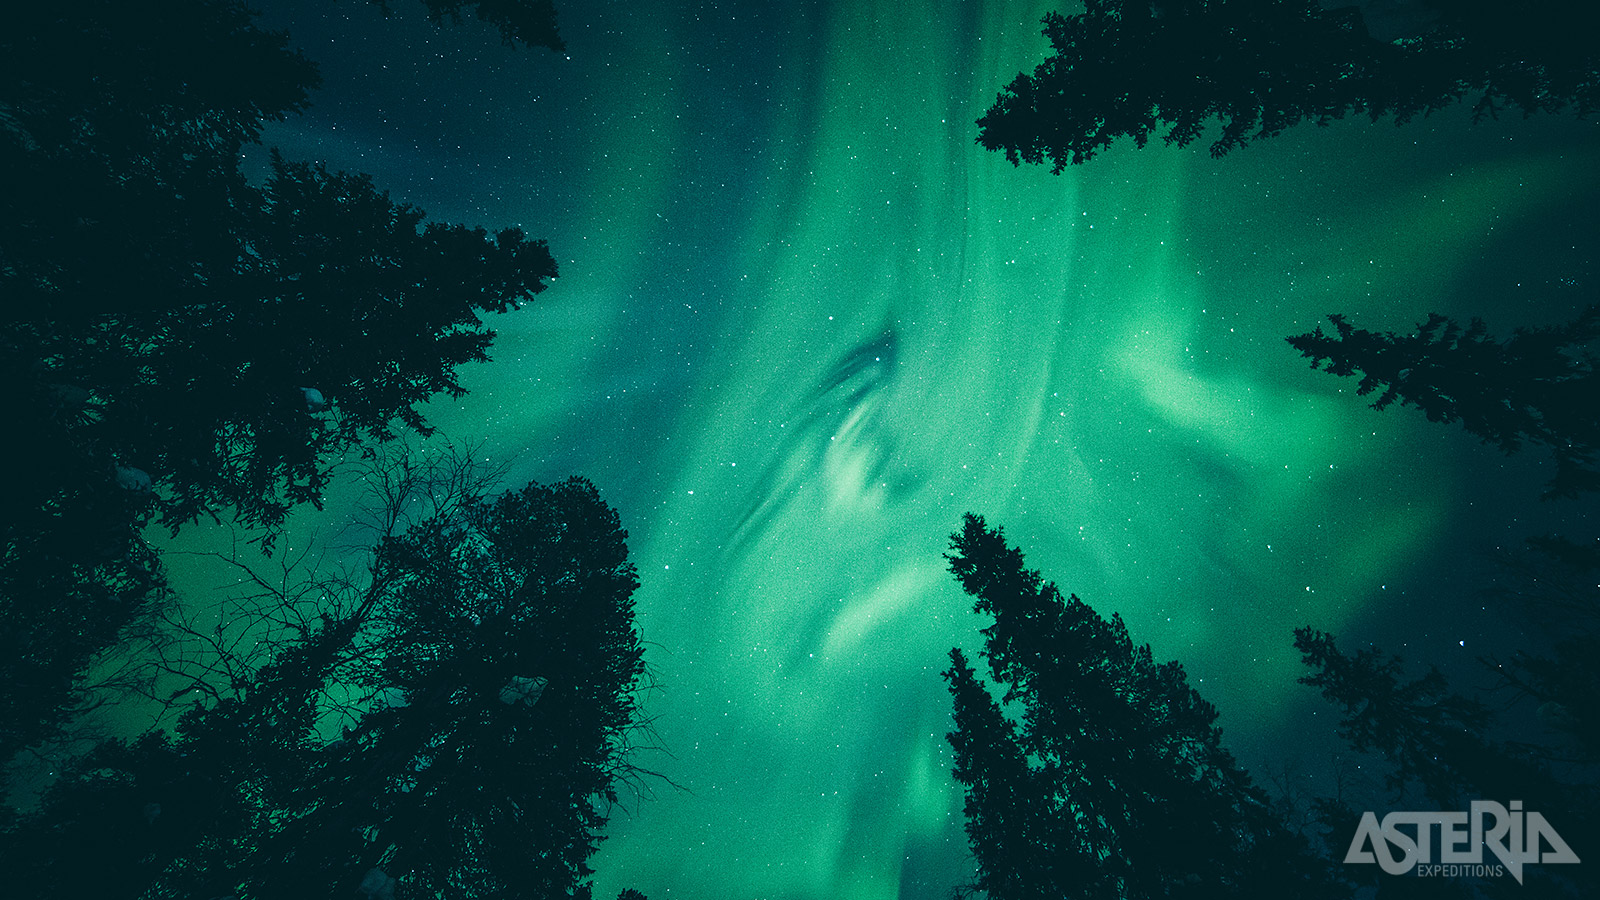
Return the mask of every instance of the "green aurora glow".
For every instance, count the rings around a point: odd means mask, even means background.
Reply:
[[[973,144],[974,123],[1004,82],[1045,55],[1036,22],[1054,3],[845,0],[833,4],[562,4],[570,60],[484,48],[486,31],[441,32],[340,7],[350,23],[289,24],[330,77],[313,115],[274,136],[288,151],[367,171],[440,218],[522,225],[551,240],[563,277],[536,305],[497,320],[496,361],[467,373],[468,398],[429,409],[445,432],[511,464],[513,481],[586,474],[621,513],[643,581],[639,621],[659,688],[646,701],[667,754],[639,758],[680,784],[615,815],[596,864],[598,897],[632,885],[652,897],[874,899],[943,896],[968,872],[959,793],[949,775],[949,700],[939,674],[951,645],[975,646],[980,622],[943,568],[946,537],[969,509],[1003,525],[1034,566],[1187,668],[1245,763],[1334,748],[1331,717],[1298,685],[1293,626],[1384,636],[1431,660],[1496,627],[1478,610],[1429,631],[1425,609],[1395,600],[1461,560],[1468,543],[1516,540],[1539,515],[1536,460],[1503,459],[1409,411],[1370,412],[1346,383],[1311,371],[1282,340],[1339,311],[1368,328],[1405,328],[1431,311],[1488,318],[1500,330],[1562,318],[1559,279],[1591,280],[1599,167],[1591,124],[1552,119],[1471,124],[1459,109],[1401,129],[1359,122],[1301,129],[1214,161],[1203,150],[1121,146],[1060,176],[1013,166]],[[371,98],[373,62],[417,52],[417,41],[476,48],[456,82],[399,73],[382,101]],[[342,28],[411,36],[343,62],[310,37]],[[413,151],[378,123],[380,106],[418,135],[449,125],[466,136]],[[466,128],[441,109],[461,95],[495,111]],[[1507,485],[1504,502],[1485,496],[1486,478]]]

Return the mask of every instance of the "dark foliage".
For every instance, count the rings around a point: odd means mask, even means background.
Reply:
[[[1323,125],[1352,113],[1404,122],[1476,94],[1478,114],[1493,114],[1509,104],[1529,113],[1575,107],[1581,115],[1594,110],[1600,95],[1600,50],[1582,36],[1577,8],[1560,0],[1542,0],[1518,5],[1514,12],[1482,0],[1432,0],[1425,30],[1394,42],[1373,38],[1355,7],[1328,9],[1311,0],[1087,0],[1085,13],[1069,16],[1051,12],[1043,22],[1054,53],[1031,74],[1018,74],[981,120],[978,141],[989,150],[1003,150],[1013,163],[1050,163],[1055,171],[1086,161],[1120,137],[1130,137],[1141,147],[1165,124],[1164,141],[1183,146],[1198,138],[1210,120],[1221,118],[1224,129],[1210,148],[1214,157],[1307,120]]]
[[[983,631],[990,674],[1005,693],[998,703],[958,649],[946,674],[955,702],[955,777],[966,789],[967,831],[979,871],[974,887],[995,899],[1047,897],[1333,897],[1342,892],[1329,867],[1279,821],[1266,797],[1221,745],[1215,710],[1188,686],[1180,664],[1154,664],[1148,647],[1134,647],[1119,616],[1106,621],[1076,597],[1065,597],[1023,564],[1022,554],[970,513],[952,540],[951,571],[994,623]],[[1019,721],[1008,719],[1003,705],[1020,707]]]
[[[378,710],[361,720],[321,773],[297,828],[263,852],[279,897],[332,894],[374,866],[401,875],[406,895],[428,896],[444,886],[470,886],[474,896],[543,898],[569,895],[591,872],[586,865],[615,794],[621,738],[635,715],[633,691],[642,672],[642,651],[632,625],[636,575],[626,560],[625,533],[588,483],[574,479],[549,488],[535,486],[467,510],[465,529],[426,529],[390,543],[379,552],[378,578],[392,582],[394,612],[371,686],[404,693],[405,705]],[[549,681],[533,702],[509,694],[521,678]]]
[[[556,267],[545,245],[520,234],[424,223],[421,211],[393,202],[366,178],[276,158],[267,184],[250,184],[239,169],[240,150],[270,122],[304,110],[318,74],[281,33],[261,30],[237,0],[66,0],[11,8],[0,34],[0,368],[12,395],[11,485],[0,522],[0,618],[17,624],[0,649],[0,680],[21,687],[0,704],[0,759],[51,734],[67,714],[78,672],[160,589],[160,568],[137,534],[153,518],[170,526],[231,512],[247,523],[276,528],[295,504],[319,502],[332,457],[366,440],[389,438],[397,427],[429,430],[414,405],[440,392],[459,395],[458,365],[485,358],[492,334],[480,319],[541,292]],[[494,3],[519,30],[527,23]]]
[[[1600,696],[1600,539],[1585,546],[1553,534],[1529,539],[1527,553],[1506,563],[1521,571],[1523,589],[1486,592],[1503,603],[1516,602],[1512,610],[1522,612],[1548,635],[1548,646],[1540,651],[1520,651],[1503,662],[1490,658],[1485,659],[1516,698],[1535,704],[1536,717],[1554,738],[1531,750],[1600,766],[1600,706],[1592,699]]]
[[[240,5],[196,2],[169,19],[147,4],[79,0],[60,4],[28,4],[10,10],[0,36],[0,369],[11,391],[14,434],[8,455],[14,476],[0,521],[0,616],[10,623],[0,674],[9,686],[0,716],[0,758],[53,733],[79,669],[160,586],[156,561],[137,539],[137,529],[154,507],[133,463],[111,455],[89,436],[102,425],[108,385],[87,380],[81,368],[144,371],[137,357],[161,332],[124,326],[121,320],[186,303],[184,287],[231,263],[211,220],[243,187],[231,161],[241,143],[256,139],[263,124],[303,108],[317,77],[310,63],[288,50],[283,35],[257,30]]]
[[[1526,553],[1504,555],[1500,561],[1516,578],[1485,593],[1549,639],[1543,651],[1519,651],[1504,661],[1481,657],[1510,701],[1511,722],[1484,703],[1453,692],[1437,668],[1407,680],[1402,660],[1371,647],[1347,655],[1324,633],[1301,627],[1295,641],[1312,673],[1300,679],[1341,708],[1340,733],[1355,750],[1380,755],[1391,766],[1386,781],[1396,800],[1413,809],[1466,810],[1473,799],[1515,800],[1544,817],[1571,847],[1593,846],[1600,837],[1596,770],[1600,765],[1600,729],[1592,699],[1600,689],[1600,607],[1595,575],[1600,571],[1600,547],[1550,535],[1529,540]],[[1512,453],[1528,441],[1549,446],[1558,463],[1545,497],[1574,497],[1600,488],[1595,455],[1600,433],[1592,344],[1600,329],[1600,307],[1591,306],[1566,325],[1518,331],[1507,341],[1496,342],[1478,319],[1466,328],[1435,314],[1412,335],[1379,334],[1353,328],[1341,316],[1331,316],[1336,336],[1317,331],[1288,339],[1316,367],[1342,377],[1361,373],[1358,395],[1379,394],[1373,408],[1414,404],[1436,422],[1461,422],[1469,432]],[[1367,872],[1383,896],[1498,896],[1589,897],[1600,888],[1590,870],[1580,866],[1535,866],[1517,881],[1438,882]],[[1362,812],[1341,799],[1324,799],[1317,804],[1330,840],[1349,839]]]
[[[530,47],[539,46],[558,52],[564,49],[564,43],[559,36],[556,12],[552,0],[422,0],[435,23],[447,16],[459,23],[463,9],[471,7],[478,18],[499,30],[504,41],[509,45],[520,43]],[[390,0],[370,0],[387,9]]]
[[[185,715],[175,739],[162,735],[106,744],[51,789],[44,804],[5,838],[3,857],[12,886],[37,899],[101,896],[293,898],[359,896],[364,886],[399,897],[586,897],[591,856],[627,765],[625,736],[634,725],[643,654],[633,626],[632,594],[638,584],[616,516],[585,481],[574,479],[549,487],[536,485],[421,522],[379,547],[366,601],[342,618],[330,618],[305,639],[288,644],[240,695]],[[372,698],[361,716],[342,716],[338,698],[353,690]]]
[[[1315,674],[1302,677],[1301,682],[1315,687],[1346,712],[1339,731],[1356,751],[1392,754],[1396,767],[1389,784],[1395,791],[1412,782],[1419,783],[1427,796],[1443,808],[1452,808],[1460,800],[1459,791],[1468,782],[1460,768],[1493,769],[1495,753],[1479,738],[1491,715],[1480,703],[1448,692],[1444,676],[1435,669],[1412,681],[1402,680],[1403,662],[1371,647],[1349,657],[1338,650],[1331,635],[1304,628],[1297,629],[1295,644]]]
[[[1553,452],[1558,467],[1545,497],[1572,497],[1600,489],[1600,384],[1596,381],[1594,353],[1588,347],[1600,334],[1600,306],[1590,306],[1570,323],[1545,328],[1519,329],[1506,341],[1493,340],[1482,321],[1474,319],[1467,329],[1443,316],[1433,315],[1412,334],[1404,336],[1356,329],[1340,315],[1329,316],[1336,332],[1329,336],[1320,329],[1286,339],[1313,365],[1339,377],[1361,373],[1357,395],[1379,394],[1372,407],[1381,411],[1395,402],[1420,408],[1432,422],[1460,422],[1469,432],[1511,454],[1528,442],[1545,445]]]
[[[1371,647],[1349,655],[1339,649],[1331,635],[1301,627],[1296,632],[1295,644],[1313,673],[1300,679],[1341,708],[1340,733],[1355,750],[1381,755],[1392,767],[1387,781],[1396,798],[1409,797],[1408,806],[1420,799],[1440,810],[1465,810],[1474,799],[1520,800],[1527,810],[1540,812],[1572,848],[1593,847],[1600,836],[1600,818],[1596,817],[1595,767],[1600,761],[1589,748],[1566,758],[1553,758],[1538,740],[1499,741],[1489,736],[1497,717],[1483,704],[1450,691],[1444,676],[1434,667],[1417,679],[1406,680],[1402,660]],[[1529,896],[1588,897],[1600,886],[1584,866],[1536,867],[1522,873]],[[1555,665],[1555,680],[1545,681],[1546,671],[1523,661],[1500,667],[1510,679],[1527,684],[1535,697],[1540,689],[1560,690],[1574,670]],[[1325,826],[1337,839],[1348,839],[1361,812],[1342,804],[1324,800],[1320,805]],[[1415,877],[1378,878],[1382,889],[1412,896]],[[1456,896],[1473,895],[1456,885]],[[1594,649],[1592,635],[1587,643],[1590,654]]]

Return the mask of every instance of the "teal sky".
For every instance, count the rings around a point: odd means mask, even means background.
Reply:
[[[266,13],[322,64],[327,83],[311,113],[268,136],[288,153],[362,171],[439,219],[524,228],[549,240],[563,275],[536,304],[498,319],[494,361],[467,371],[468,397],[428,408],[445,433],[510,467],[514,483],[585,474],[621,513],[642,579],[639,622],[657,687],[645,699],[665,752],[638,758],[678,783],[616,814],[596,864],[598,897],[635,886],[653,898],[941,898],[969,869],[947,742],[949,702],[940,673],[951,645],[974,647],[981,622],[942,567],[947,537],[969,510],[1003,526],[1033,565],[1184,667],[1221,714],[1227,740],[1244,762],[1321,760],[1336,748],[1331,712],[1299,685],[1291,629],[1308,624],[1452,667],[1518,635],[1471,593],[1488,568],[1474,558],[1585,512],[1537,503],[1540,460],[1506,457],[1409,410],[1369,411],[1348,382],[1311,371],[1283,341],[1340,311],[1364,327],[1406,329],[1432,312],[1485,317],[1497,331],[1569,318],[1594,280],[1600,162],[1594,124],[1554,118],[1472,123],[1461,109],[1401,128],[1359,121],[1303,128],[1214,161],[1203,148],[1118,147],[1057,177],[977,148],[974,122],[1004,83],[1045,56],[1037,22],[1053,3],[844,1],[833,3],[560,3],[567,54],[507,50],[478,25],[438,32],[407,14],[388,22],[359,4]],[[337,502],[293,538],[303,543],[347,514]],[[176,566],[194,586],[213,576]]]

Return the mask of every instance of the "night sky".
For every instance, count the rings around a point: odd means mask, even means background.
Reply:
[[[1347,380],[1312,371],[1284,341],[1341,312],[1362,328],[1408,331],[1431,312],[1487,319],[1494,333],[1570,319],[1596,282],[1600,156],[1595,121],[1513,114],[1476,124],[1459,108],[1401,127],[1362,120],[1302,127],[1213,161],[1204,138],[1188,149],[1122,145],[1060,175],[1012,165],[975,145],[975,122],[1005,83],[1046,56],[1038,22],[1053,2],[558,2],[566,53],[507,48],[480,22],[438,30],[407,2],[389,20],[364,3],[260,2],[267,25],[288,29],[325,76],[310,113],[271,130],[248,164],[264,167],[267,148],[361,172],[438,220],[524,229],[549,241],[562,275],[535,303],[495,319],[494,361],[465,371],[468,397],[427,407],[444,434],[509,467],[508,485],[586,475],[621,514],[641,577],[639,625],[656,685],[644,699],[665,752],[642,752],[637,761],[677,782],[615,812],[597,858],[596,897],[634,886],[653,898],[942,898],[971,871],[947,742],[950,702],[940,675],[950,646],[977,647],[980,620],[940,557],[967,510],[1000,524],[1033,566],[1184,668],[1220,713],[1226,742],[1246,765],[1292,764],[1314,775],[1339,749],[1332,709],[1302,685],[1291,629],[1305,624],[1443,666],[1467,689],[1488,682],[1472,660],[1529,638],[1475,592],[1499,576],[1485,554],[1547,530],[1583,531],[1585,508],[1536,499],[1551,467],[1534,452],[1512,458],[1406,408],[1372,412]],[[329,533],[344,514],[339,491],[326,513],[302,512],[287,545]],[[218,574],[173,556],[179,586],[211,589]],[[179,542],[202,548],[217,531],[193,528]]]

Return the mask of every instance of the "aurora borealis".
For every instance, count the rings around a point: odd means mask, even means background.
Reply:
[[[510,466],[510,483],[586,475],[621,514],[641,577],[640,624],[656,688],[644,698],[663,752],[641,751],[639,762],[674,781],[614,814],[595,864],[597,897],[634,886],[653,898],[943,898],[968,873],[959,791],[949,775],[949,699],[939,674],[950,646],[975,647],[980,621],[944,569],[947,536],[968,510],[1002,526],[1041,571],[1189,671],[1242,762],[1320,760],[1337,748],[1332,719],[1299,676],[1291,629],[1306,624],[1449,667],[1519,636],[1471,593],[1489,571],[1482,552],[1582,517],[1579,507],[1538,502],[1544,459],[1505,456],[1409,410],[1369,411],[1348,382],[1311,371],[1283,341],[1337,311],[1370,328],[1405,329],[1431,312],[1487,319],[1499,332],[1569,317],[1594,277],[1600,171],[1593,123],[1555,116],[1478,122],[1458,108],[1400,128],[1358,121],[1299,128],[1214,161],[1204,149],[1120,146],[1057,177],[977,148],[974,122],[1006,81],[1046,52],[1036,24],[1053,2],[597,2],[559,4],[566,54],[506,49],[480,24],[437,30],[407,7],[387,21],[367,6],[263,3],[266,23],[289,29],[327,80],[310,113],[267,134],[286,154],[362,171],[439,220],[521,227],[548,240],[563,270],[551,292],[498,320],[493,362],[465,372],[468,396],[428,407],[444,434]],[[342,513],[301,513],[302,537]]]

